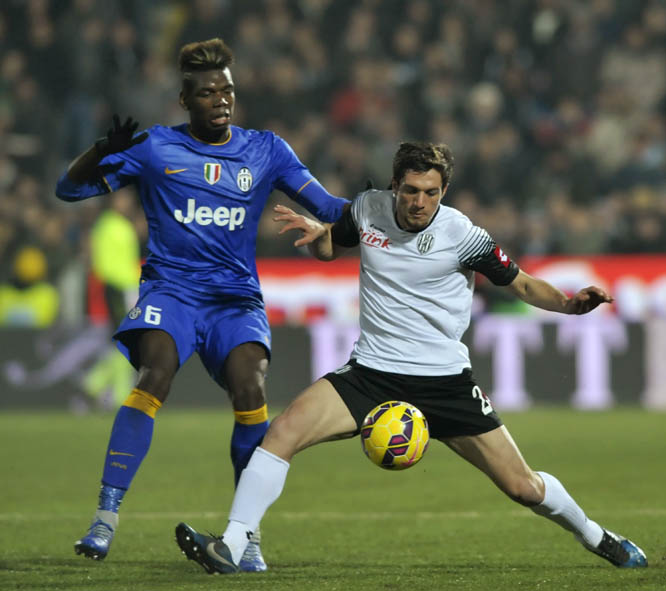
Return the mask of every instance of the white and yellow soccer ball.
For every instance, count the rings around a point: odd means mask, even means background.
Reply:
[[[417,463],[423,456],[428,446],[429,440],[429,433],[426,419],[422,412],[412,404],[400,401],[388,401],[379,405],[369,412],[363,421],[360,432],[363,451],[370,460],[381,468],[392,470],[400,470],[408,468]]]

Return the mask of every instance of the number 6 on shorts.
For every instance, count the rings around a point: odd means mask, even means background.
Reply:
[[[161,313],[163,309],[149,305],[146,307],[145,320],[146,323],[155,325],[159,325],[161,321]]]

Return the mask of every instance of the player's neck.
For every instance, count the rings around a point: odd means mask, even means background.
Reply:
[[[226,129],[219,132],[211,133],[210,131],[194,129],[191,124],[188,127],[188,131],[193,138],[201,142],[209,144],[223,144],[230,140],[231,134],[231,129],[227,127]]]

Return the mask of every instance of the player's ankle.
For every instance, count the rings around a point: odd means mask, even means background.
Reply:
[[[111,512],[117,514],[123,499],[126,492],[126,489],[102,483],[100,490],[98,504],[98,510],[100,511]]]

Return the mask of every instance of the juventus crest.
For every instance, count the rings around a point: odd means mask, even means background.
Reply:
[[[431,249],[434,242],[434,235],[431,233],[423,233],[418,236],[417,242],[417,247],[420,254],[424,254],[428,253]]]

